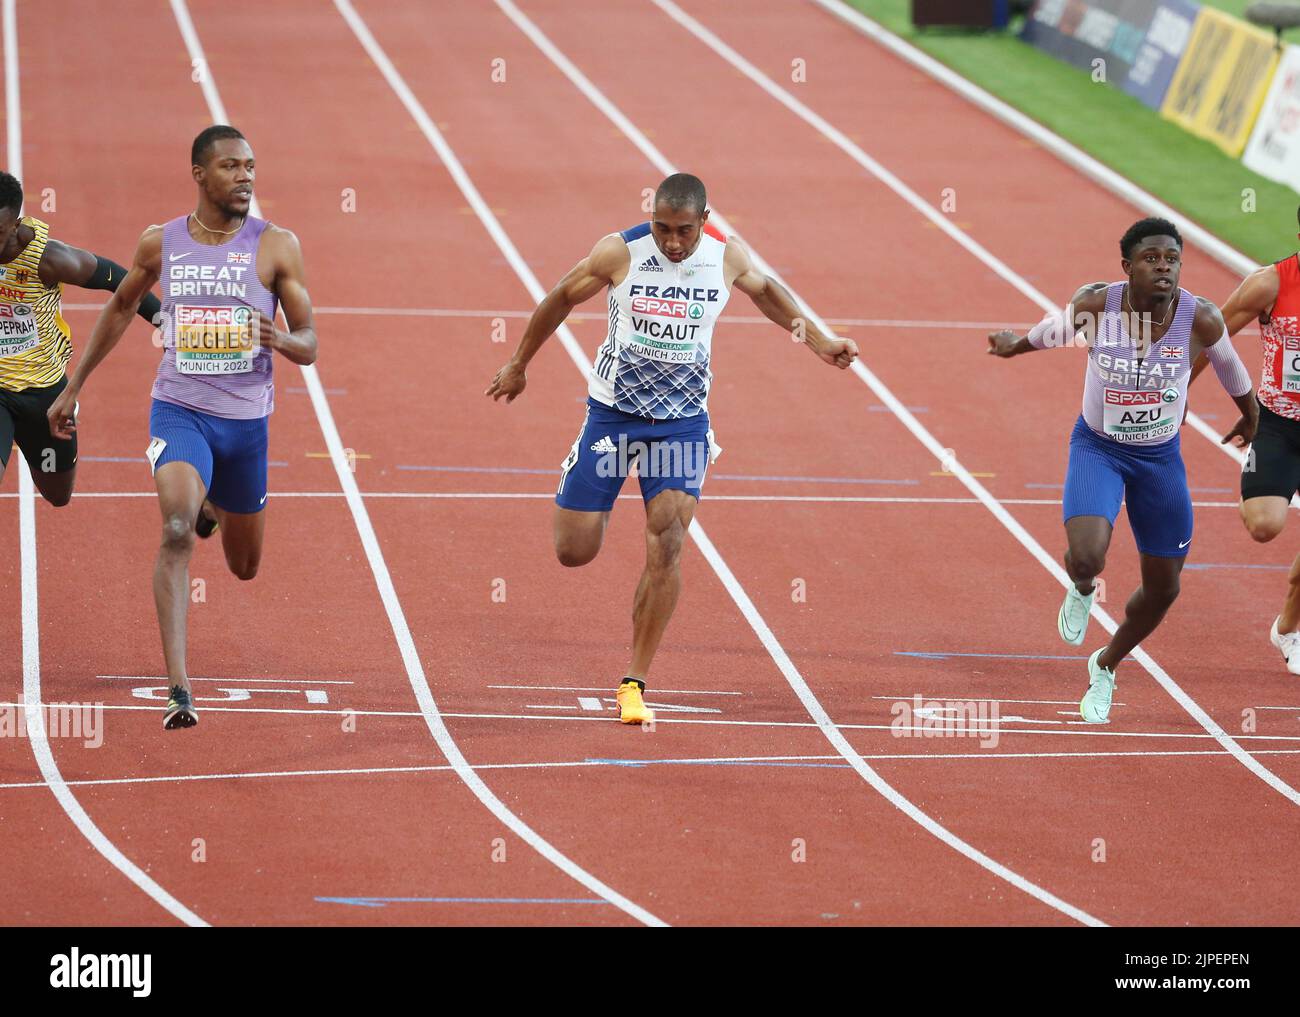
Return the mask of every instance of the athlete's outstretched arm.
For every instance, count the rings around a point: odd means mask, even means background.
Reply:
[[[1046,348],[1073,345],[1075,336],[1083,333],[1088,343],[1093,340],[1099,315],[1105,310],[1107,283],[1093,283],[1080,288],[1062,311],[1050,313],[1026,335],[1022,336],[1008,329],[988,334],[988,354],[1008,358]]]
[[[127,274],[127,270],[113,261],[87,251],[50,239],[43,252],[38,271],[44,285],[69,284],[83,288],[115,292]],[[152,325],[157,323],[156,318],[161,309],[161,302],[153,293],[147,293],[141,301],[137,313]]]
[[[1259,410],[1250,376],[1232,345],[1224,316],[1212,302],[1199,298],[1192,333],[1193,349],[1200,347],[1207,363],[1212,364],[1221,384],[1240,409],[1242,416],[1222,440],[1222,445],[1232,442],[1238,447],[1243,447],[1252,441],[1259,422]]]
[[[626,272],[630,262],[627,245],[619,234],[611,234],[601,239],[593,248],[547,295],[533,312],[514,355],[496,374],[485,393],[496,401],[504,395],[508,404],[521,394],[526,386],[526,367],[544,343],[567,318],[573,309],[613,283],[615,277]]]
[[[725,275],[732,280],[731,285],[748,295],[756,306],[766,317],[801,341],[824,361],[841,369],[847,369],[858,355],[857,346],[852,340],[826,336],[807,320],[787,289],[758,269],[743,244],[733,237],[728,240],[724,257]]]
[[[259,340],[262,345],[282,354],[294,363],[305,366],[316,362],[318,347],[311,302],[305,283],[305,273],[301,249],[296,235],[290,231],[268,225],[265,238],[266,250],[276,268],[271,288],[284,312],[289,331],[285,332],[276,328],[274,319],[259,314]]]
[[[88,339],[81,357],[64,390],[47,411],[52,436],[67,439],[75,430],[75,405],[80,390],[91,373],[116,345],[140,307],[141,302],[160,278],[163,227],[151,225],[141,236],[131,268],[106,303]]]
[[[1268,265],[1256,270],[1244,279],[1222,307],[1222,315],[1229,337],[1235,336],[1245,326],[1271,312],[1278,296],[1280,284],[1276,266]],[[1210,363],[1204,354],[1195,359],[1189,386]]]

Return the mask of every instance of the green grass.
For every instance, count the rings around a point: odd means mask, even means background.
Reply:
[[[1020,41],[1014,33],[972,33],[913,29],[910,20],[910,0],[848,0],[858,9],[965,77],[1036,120],[1261,263],[1274,260],[1295,251],[1295,216],[1300,197],[1289,187],[1262,178],[1208,142],[1193,137],[1117,87],[1092,82],[1090,75]],[[1256,194],[1255,212],[1243,211],[1242,191],[1252,187]],[[1229,10],[1244,9],[1248,0],[1214,0],[1213,5]]]

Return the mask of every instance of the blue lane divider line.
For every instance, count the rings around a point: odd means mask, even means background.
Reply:
[[[391,903],[457,903],[480,904],[545,904],[549,905],[588,904],[602,905],[610,903],[603,899],[572,898],[502,898],[480,897],[315,897],[316,902],[333,903],[363,907],[382,908]]]
[[[1186,563],[1183,568],[1191,570],[1216,569],[1244,569],[1290,571],[1291,565],[1249,564],[1221,563]]]

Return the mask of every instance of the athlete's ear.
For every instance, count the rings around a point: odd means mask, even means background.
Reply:
[[[195,182],[200,185],[202,184],[202,179],[205,172],[204,167],[196,164],[192,166],[192,176]]]
[[[1132,262],[1125,258],[1120,259],[1123,272],[1126,277],[1131,279],[1132,271]]]
[[[701,219],[701,225],[707,222],[710,214],[710,209],[706,208],[703,213]]]

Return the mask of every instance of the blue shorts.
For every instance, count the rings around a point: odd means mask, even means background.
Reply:
[[[1128,445],[1097,435],[1080,416],[1071,434],[1069,460],[1063,498],[1064,520],[1087,515],[1105,517],[1113,525],[1123,500],[1138,549],[1142,554],[1160,557],[1181,558],[1187,555],[1193,532],[1192,506],[1178,435],[1155,446]]]
[[[698,499],[710,458],[712,435],[706,411],[686,418],[657,421],[630,415],[589,399],[586,418],[577,440],[564,461],[556,501],[560,507],[580,511],[610,511],[626,478],[635,464],[643,499],[646,503],[665,489],[682,490]]]
[[[172,461],[188,462],[197,470],[207,490],[207,498],[218,507],[231,513],[254,514],[264,509],[267,493],[268,444],[268,418],[238,419],[222,418],[156,399],[152,403],[150,417],[150,444],[146,454],[154,471]]]

